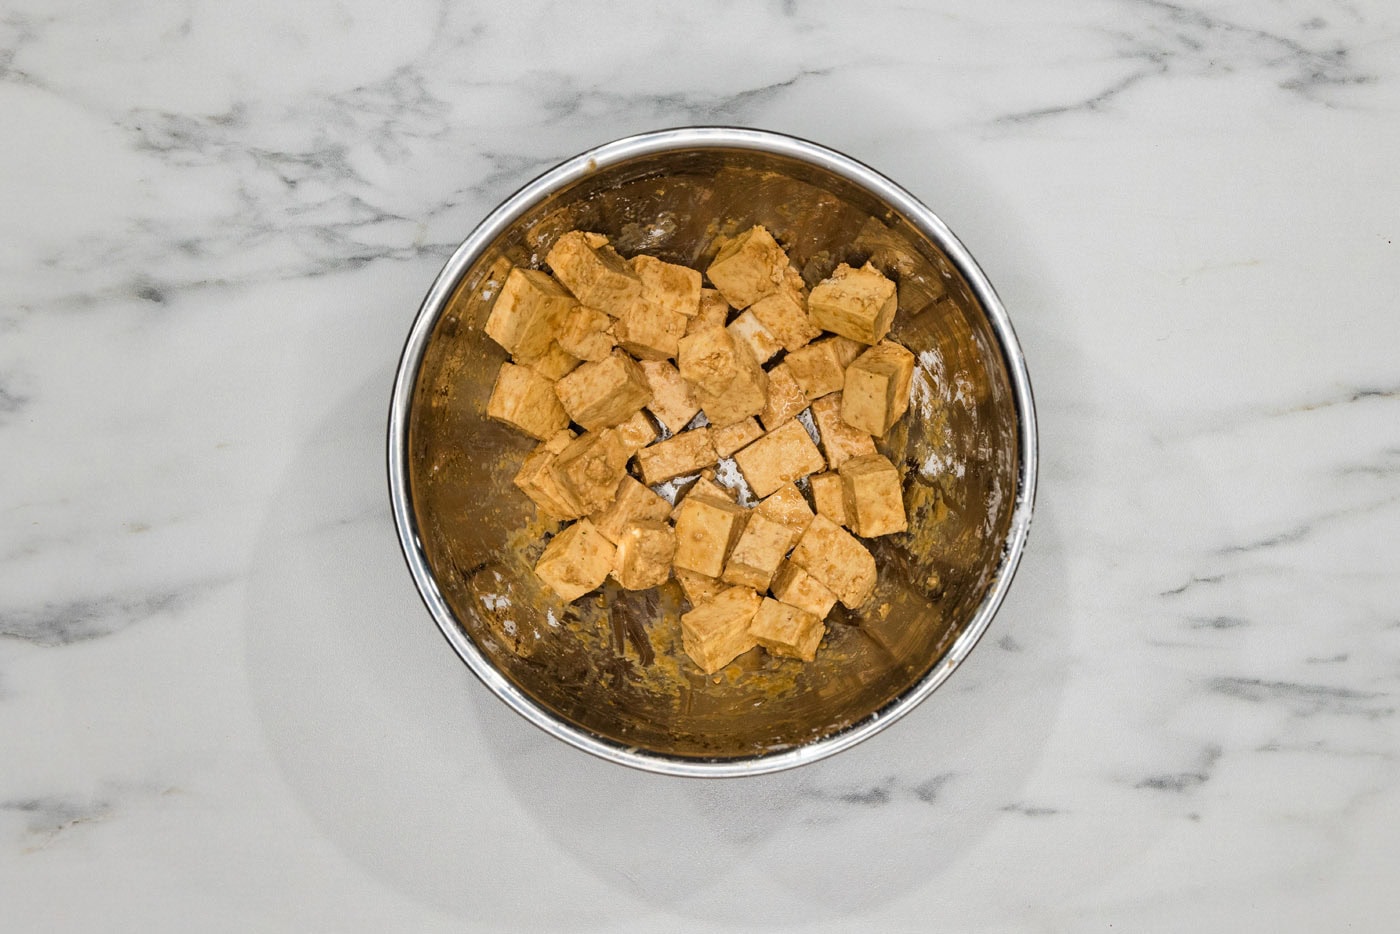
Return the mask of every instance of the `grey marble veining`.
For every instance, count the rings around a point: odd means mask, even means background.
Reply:
[[[230,7],[170,0],[132,7],[16,0],[0,22],[0,567],[0,929],[182,931],[195,916],[227,930],[980,931],[1391,930],[1400,819],[1400,388],[1399,217],[1400,14],[1379,0],[955,4],[697,3],[642,16],[632,4],[324,3]],[[559,746],[511,715],[456,663],[422,609],[395,548],[383,481],[383,429],[392,370],[413,312],[443,260],[492,205],[559,159],[628,132],[698,122],[763,126],[814,138],[874,165],[930,203],[974,251],[1007,304],[1028,356],[1041,422],[1043,477],[1030,550],[1004,609],[965,666],[915,714],[861,746],[809,768],[745,782],[689,783],[623,771]]]

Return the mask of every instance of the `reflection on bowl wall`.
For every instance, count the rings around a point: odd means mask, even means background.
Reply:
[[[549,171],[503,204],[462,244],[433,285],[411,330],[394,389],[389,444],[391,497],[405,555],[430,611],[452,646],[492,690],[534,723],[589,752],[654,771],[698,775],[752,775],[811,761],[853,744],[905,712],[942,682],[982,634],[1005,593],[1027,535],[1035,487],[1035,414],[1021,353],[999,300],[968,253],[936,217],[904,191],[860,163],[805,141],[757,130],[687,128],[646,134],[598,147]],[[898,283],[899,313],[890,337],[914,351],[917,361],[909,414],[878,446],[901,470],[910,531],[867,541],[880,569],[875,595],[860,610],[833,610],[817,661],[806,663],[751,651],[714,676],[705,676],[680,650],[679,616],[687,607],[674,580],[659,590],[627,593],[612,586],[565,605],[531,571],[556,523],[544,521],[511,481],[533,441],[485,417],[486,402],[505,353],[482,330],[495,295],[512,265],[541,268],[551,242],[572,228],[604,232],[625,257],[641,252],[703,270],[726,236],[762,223],[778,238],[810,287],[842,263],[872,262]]]

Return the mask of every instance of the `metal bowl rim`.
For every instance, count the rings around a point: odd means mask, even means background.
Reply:
[[[387,436],[388,482],[392,511],[402,552],[422,599],[444,637],[469,669],[494,693],[521,716],[550,735],[605,760],[659,774],[696,777],[737,777],[772,773],[823,759],[865,740],[908,713],[949,677],[985,632],[1004,599],[1026,546],[1036,493],[1038,446],[1035,410],[1025,359],[1004,306],[977,262],[944,222],[908,191],[865,164],[825,146],[790,135],[751,128],[705,126],[664,129],[626,137],[591,148],[547,170],[503,201],[469,234],[444,265],[420,305],[401,355],[392,388]],[[408,427],[417,376],[432,330],[462,276],[501,233],[543,198],[603,169],[641,157],[695,149],[751,150],[807,163],[842,177],[894,209],[941,248],[967,282],[987,316],[1004,358],[1016,410],[1020,461],[1016,500],[996,576],[969,623],[940,661],[914,685],[860,721],[819,740],[776,752],[736,758],[710,759],[667,755],[615,743],[559,718],[520,690],[479,650],[459,624],[436,583],[417,532],[408,481]]]

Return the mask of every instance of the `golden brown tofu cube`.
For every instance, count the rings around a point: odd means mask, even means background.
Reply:
[[[867,349],[867,345],[838,335],[825,339],[830,341],[832,346],[843,369],[848,366],[862,353]]]
[[[553,382],[565,376],[579,365],[581,360],[561,348],[557,342],[552,342],[547,350],[542,356],[520,361],[531,369]]]
[[[808,400],[785,362],[781,362],[768,372],[768,392],[764,410],[759,416],[764,428],[770,430],[795,417],[808,406]]]
[[[842,604],[852,609],[859,607],[872,593],[877,579],[877,570],[873,556],[856,538],[819,513],[800,538],[790,560],[832,591],[836,593]]]
[[[562,322],[556,336],[558,346],[573,356],[586,361],[602,361],[611,354],[616,342],[611,330],[614,320],[602,311],[577,303]]]
[[[675,366],[667,361],[642,360],[639,364],[653,396],[646,406],[671,433],[679,433],[700,412],[700,405],[695,399],[688,383],[684,381]]]
[[[734,379],[742,363],[742,347],[725,328],[715,328],[687,335],[680,341],[677,359],[680,375],[696,390],[714,394],[722,393]]]
[[[622,588],[628,590],[642,590],[662,585],[670,578],[676,543],[674,531],[666,521],[633,521],[626,526],[616,544],[616,554],[613,575]]]
[[[788,282],[776,291],[763,297],[750,306],[749,310],[780,343],[790,352],[799,349],[821,335],[821,329],[808,314],[806,295],[802,289],[800,276],[793,272]]]
[[[715,578],[720,577],[730,553],[742,532],[748,511],[728,500],[706,495],[694,495],[685,497],[676,520],[677,551],[674,560],[675,567]]]
[[[624,529],[630,522],[645,521],[663,521],[670,517],[671,506],[665,499],[629,475],[624,473],[616,489],[613,501],[589,517],[603,537],[616,544]]]
[[[702,603],[681,617],[682,645],[688,656],[708,675],[721,669],[739,655],[757,645],[748,628],[762,601],[757,593],[742,587],[732,587],[710,600]]]
[[[756,361],[761,364],[767,361],[783,349],[783,345],[758,319],[750,309],[739,315],[727,328],[733,337],[745,344]]]
[[[729,304],[737,308],[746,308],[784,284],[789,266],[788,256],[764,226],[758,225],[729,240],[722,246],[706,271],[706,275],[722,294]]]
[[[825,516],[837,525],[848,526],[844,500],[844,485],[839,473],[829,472],[809,477],[809,484],[812,492],[817,514]]]
[[[632,258],[632,268],[641,281],[643,302],[655,308],[692,318],[699,313],[702,287],[702,276],[699,271],[685,266],[668,263],[647,255],[639,255]]]
[[[532,359],[544,354],[553,340],[560,324],[576,303],[573,297],[545,272],[517,267],[510,271],[493,305],[485,326],[488,335],[510,353],[521,359]]]
[[[841,415],[843,393],[835,393],[816,401],[811,407],[812,415],[820,436],[821,446],[826,456],[828,465],[833,470],[839,469],[844,462],[852,458],[876,453],[876,447],[870,434],[847,423]]]
[[[678,360],[680,374],[692,387],[695,396],[713,427],[720,428],[761,413],[767,401],[767,375],[742,343],[735,340],[726,329],[716,328],[688,335],[680,341]]]
[[[621,257],[608,245],[607,238],[599,234],[572,231],[560,237],[549,250],[546,260],[558,280],[582,303],[616,317],[621,314],[641,297],[642,284],[628,262]]]
[[[644,482],[650,485],[656,485],[678,477],[697,472],[716,463],[718,459],[707,426],[681,432],[672,437],[637,452],[637,458]]]
[[[670,513],[670,517],[673,521],[678,518],[680,510],[686,498],[693,495],[700,496],[707,496],[734,501],[735,497],[732,491],[718,484],[710,477],[705,476],[703,472],[677,500],[675,506]]]
[[[616,432],[605,430],[598,432],[587,432],[570,442],[557,456],[550,468],[552,475],[579,505],[585,514],[598,511],[611,501],[624,474],[631,452]]]
[[[821,470],[826,466],[821,454],[800,422],[793,420],[780,425],[735,454],[734,458],[745,479],[756,496],[763,498],[775,492],[785,483]]]
[[[722,393],[714,395],[703,392],[696,392],[710,426],[717,430],[756,415],[761,412],[766,402],[766,374],[760,369],[742,371],[742,375]]]
[[[819,327],[863,344],[872,345],[883,339],[890,329],[897,307],[895,284],[868,263],[858,270],[843,263],[826,279],[812,289],[808,303],[809,314]]]
[[[722,576],[724,581],[761,591],[767,589],[781,562],[797,539],[796,535],[784,524],[754,512],[749,515],[743,530],[726,563]]]
[[[897,343],[883,341],[857,358],[847,369],[841,414],[845,423],[881,438],[906,412],[909,404],[911,380],[915,359],[912,353]]]
[[[836,594],[790,560],[786,560],[780,567],[771,586],[771,592],[779,601],[799,608],[821,619],[825,619],[837,601]]]
[[[640,359],[665,360],[676,357],[679,339],[685,335],[688,319],[684,315],[639,302],[622,313],[615,322],[613,329],[619,344],[626,350]]]
[[[612,569],[615,555],[615,547],[601,535],[588,519],[584,518],[570,525],[549,541],[535,568],[536,573],[563,601],[572,602],[602,584]]]
[[[806,530],[814,515],[801,492],[790,482],[784,484],[776,491],[761,501],[754,509],[755,514],[764,516],[785,525],[793,534],[793,542]]]
[[[847,460],[839,469],[843,485],[844,510],[851,530],[863,537],[873,537],[905,531],[907,527],[900,474],[894,464],[881,454],[876,453]]]
[[[840,361],[838,350],[830,340],[821,340],[789,352],[784,362],[809,402],[839,391],[844,387],[845,367]]]
[[[716,579],[685,570],[676,569],[674,574],[686,598],[693,607],[712,599],[730,586]]]
[[[798,607],[765,597],[750,623],[750,632],[758,644],[774,656],[790,657],[810,662],[815,659],[816,653],[825,632],[825,624],[821,618]]]
[[[715,327],[724,327],[732,310],[729,304],[716,289],[702,288],[700,296],[699,313],[688,322],[687,335]]]
[[[546,440],[568,425],[569,418],[555,394],[554,388],[556,384],[527,367],[506,362],[502,364],[487,405],[487,415],[505,423],[539,440]]]
[[[591,432],[622,423],[638,411],[651,400],[651,392],[641,368],[623,352],[615,351],[602,361],[585,363],[556,383],[554,389],[569,418]]]
[[[557,456],[575,437],[572,431],[564,429],[540,444],[525,457],[513,482],[533,501],[542,513],[554,519],[566,521],[583,516],[583,509],[568,491],[554,477],[551,468]]]
[[[619,438],[627,449],[630,456],[653,442],[659,437],[659,433],[645,412],[639,410],[634,415],[615,426],[612,430]]]
[[[751,417],[724,427],[711,429],[710,435],[717,455],[721,458],[728,457],[738,450],[760,437],[764,432],[755,418]]]

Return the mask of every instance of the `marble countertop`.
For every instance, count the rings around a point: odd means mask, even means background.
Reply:
[[[13,0],[0,15],[0,769],[0,927],[7,931],[537,930],[582,931],[1391,931],[1400,912],[1400,247],[1400,13],[1384,0],[1104,0],[1023,4],[744,4],[706,0],[681,6],[403,2],[107,4]],[[989,635],[947,684],[915,712],[865,744],[819,764],[756,780],[699,782],[635,773],[563,747],[506,709],[446,649],[404,571],[387,506],[383,443],[391,374],[418,301],[451,249],[502,196],[565,156],[630,132],[686,123],[734,123],[791,132],[851,153],[910,188],[957,230],[999,289],[1022,340],[1037,395],[1043,465],[1037,512],[1024,564]]]

